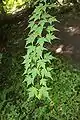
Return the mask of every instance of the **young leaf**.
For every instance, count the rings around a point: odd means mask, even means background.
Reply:
[[[31,21],[32,20],[37,17],[35,16],[37,15],[35,12],[32,16],[32,17],[29,18],[30,23]]]
[[[50,42],[51,44],[51,40],[53,40],[54,35],[53,35],[49,33],[49,34],[46,35],[47,42]]]
[[[35,46],[31,46],[33,45],[27,47],[28,51],[27,53],[28,55],[32,52],[35,51]]]
[[[45,61],[43,60],[38,60],[37,63],[37,67],[40,67],[45,68]]]
[[[41,34],[43,30],[43,27],[42,26],[38,27],[35,31],[35,34],[39,35],[41,38]]]
[[[47,79],[42,78],[40,81],[40,85],[46,86],[46,83]]]
[[[40,57],[42,57],[43,48],[41,46],[37,46],[39,47],[36,47],[36,51],[38,59]]]
[[[38,99],[42,99],[40,98],[45,97],[49,99],[50,99],[48,91],[49,90],[51,89],[43,86],[39,89]]]
[[[29,28],[31,28],[31,30],[34,25],[34,21],[30,21],[28,27]]]
[[[27,87],[31,84],[35,85],[34,84],[34,79],[30,77],[32,76],[27,75],[24,80],[23,82],[27,82]]]
[[[45,77],[51,78],[52,79],[51,73],[45,69],[42,69],[41,72],[42,78]]]
[[[53,32],[58,30],[56,29],[52,26],[48,26],[47,29],[48,33]]]
[[[44,53],[44,59],[45,61],[50,63],[53,58],[53,57],[50,53],[46,53],[45,55]]]
[[[30,43],[32,43],[32,45],[35,40],[37,36],[36,34],[30,34],[28,38],[26,40],[26,46]]]
[[[42,46],[43,46],[44,42],[47,42],[47,39],[43,37],[41,38],[39,38],[37,42],[38,43]]]
[[[37,68],[35,67],[31,70],[32,76],[34,79],[38,74],[39,76],[39,72]]]
[[[29,93],[29,98],[31,98],[35,96],[37,97],[38,91],[38,89],[37,88],[32,86],[33,87],[31,87],[28,89]]]
[[[52,24],[53,22],[57,22],[57,19],[54,17],[50,17],[49,19],[49,23]]]
[[[30,33],[34,31],[36,31],[36,30],[38,27],[38,25],[36,24],[34,24],[30,32]]]
[[[47,21],[48,20],[40,20],[38,24],[39,25],[43,27],[44,27],[44,26]]]

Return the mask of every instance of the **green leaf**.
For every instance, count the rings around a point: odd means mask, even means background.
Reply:
[[[27,58],[26,57],[23,63],[25,68],[25,70],[23,74],[23,75],[27,74],[27,71],[30,66],[31,59]]]
[[[40,98],[45,97],[49,99],[50,99],[48,91],[49,90],[51,89],[43,86],[39,89],[38,99],[42,99]]]
[[[41,2],[38,7],[37,6],[33,13],[36,14],[38,13],[39,14],[41,10],[42,13],[43,9],[43,4]],[[42,1],[43,0],[41,0],[41,1]]]
[[[34,17],[34,22],[38,20],[40,20],[40,16],[42,12],[39,12],[39,15],[38,12],[35,18]]]
[[[32,19],[36,18],[37,14],[35,12],[29,19],[29,21],[34,20]]]
[[[39,25],[43,27],[44,27],[44,26],[47,21],[48,20],[40,20],[38,24]]]
[[[46,83],[47,79],[42,78],[40,81],[40,85],[46,86]]]
[[[58,38],[56,37],[52,34],[47,34],[46,36],[47,42],[50,42],[51,44],[51,40],[54,40]]]
[[[47,30],[50,34],[50,32],[59,31],[52,26],[48,26],[47,29]]]
[[[24,55],[24,60],[22,64],[28,64],[32,61],[31,60],[28,56],[27,54],[25,57]]]
[[[42,79],[44,77],[46,77],[53,79],[52,78],[51,73],[44,68],[44,69],[41,70]]]
[[[43,30],[43,27],[42,26],[38,27],[35,31],[35,34],[39,35],[41,38],[41,34]]]
[[[50,42],[50,44],[52,39],[53,41],[53,35],[51,34],[47,34],[46,36],[47,42]]]
[[[35,85],[34,84],[34,78],[31,78],[31,76],[27,75],[24,80],[23,82],[27,82],[27,87],[31,84]]]
[[[36,51],[37,55],[38,58],[42,57],[43,48],[41,46],[37,46],[39,47],[36,47]]]
[[[40,75],[38,70],[35,66],[31,71],[30,73],[32,73],[32,77],[34,78],[38,75]]]
[[[52,16],[46,13],[42,14],[42,19],[43,17],[46,21],[47,20],[48,23],[49,21],[47,19],[51,18]]]
[[[43,60],[38,60],[37,63],[37,67],[40,67],[45,68],[45,61]]]
[[[51,72],[50,71],[54,69],[50,67],[47,67],[47,71]]]
[[[30,63],[26,63],[24,67],[25,67],[25,71],[24,71],[23,75],[27,74],[27,71],[30,66]]]
[[[29,93],[29,98],[31,98],[35,96],[37,97],[38,91],[38,89],[37,88],[32,86],[33,87],[31,87],[28,89]]]
[[[45,54],[44,55],[44,59],[45,61],[50,63],[50,62],[54,57],[50,54],[52,53],[47,53]]]
[[[27,46],[28,50],[27,52],[28,56],[31,52],[34,52],[36,47],[31,45],[32,46]]]
[[[30,54],[30,58],[36,65],[36,63],[38,59],[38,57],[36,57],[36,51],[35,51]]]
[[[49,19],[49,23],[52,24],[54,22],[58,22],[56,18],[54,17],[50,17]]]
[[[34,24],[30,31],[30,33],[37,30],[35,29],[38,29],[38,25],[36,24]]]
[[[29,28],[31,28],[31,30],[34,25],[34,21],[30,21],[28,27]]]
[[[41,38],[39,38],[37,42],[38,43],[42,46],[43,46],[44,42],[47,42],[47,39],[43,37]]]
[[[28,38],[24,39],[26,40],[26,47],[27,45],[27,44],[32,43],[32,45],[35,40],[37,36],[37,34],[30,34]]]

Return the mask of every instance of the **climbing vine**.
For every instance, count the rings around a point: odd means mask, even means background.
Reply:
[[[54,32],[56,29],[54,27],[54,22],[56,22],[57,21],[55,17],[51,16],[48,12],[48,8],[49,9],[51,8],[51,4],[46,1],[48,0],[42,0],[37,3],[40,5],[36,6],[36,7],[32,14],[32,15],[29,20],[29,23],[28,28],[30,28],[30,31],[27,38],[25,39],[26,41],[26,46],[25,44],[26,49],[26,53],[27,53],[24,57],[24,62],[23,62],[25,69],[24,73],[25,77],[23,83],[26,83],[26,86],[29,94],[29,98],[36,97],[39,99],[46,98],[50,99],[49,94],[49,92],[48,92],[51,88],[50,89],[47,85],[48,80],[50,79],[52,80],[51,72],[52,68],[50,66],[51,62],[54,58],[48,50],[44,47],[44,43],[47,42],[51,43],[52,40],[56,39],[55,35],[54,37]]]

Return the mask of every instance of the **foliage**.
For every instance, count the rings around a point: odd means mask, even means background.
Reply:
[[[36,99],[32,99],[28,100],[28,95],[26,89],[26,87],[22,85],[23,76],[22,78],[21,75],[23,72],[23,67],[20,63],[22,62],[21,57],[21,55],[17,55],[17,56],[12,57],[12,66],[7,69],[10,69],[9,73],[6,74],[8,74],[8,78],[6,82],[8,81],[7,86],[0,88],[0,119],[3,120],[52,120],[79,120],[80,118],[80,96],[80,70],[77,70],[75,69],[66,62],[66,61],[62,59],[62,60],[58,58],[52,62],[52,67],[54,68],[52,71],[52,75],[53,81],[49,80],[48,84],[53,88],[51,89],[52,97],[51,95],[52,100],[50,103],[46,98],[45,101]],[[8,57],[8,55],[7,54],[3,60],[3,61],[7,61],[4,59],[8,59]],[[10,61],[8,60],[8,66],[10,63]]]
[[[44,43],[46,42],[50,42],[51,44],[51,40],[53,40],[57,38],[54,35],[54,31],[56,30],[53,25],[55,21],[56,22],[57,21],[56,18],[48,14],[47,9],[51,6],[45,0],[45,2],[42,0],[42,2],[39,2],[39,6],[36,7],[32,15],[29,20],[29,23],[28,28],[30,28],[30,32],[29,33],[28,38],[24,39],[26,40],[26,46],[25,46],[27,49],[27,55],[24,56],[24,60],[23,64],[25,64],[25,73],[24,71],[25,78],[23,82],[25,82],[27,85],[29,93],[29,98],[32,97],[36,96],[39,99],[43,98],[41,97],[46,97],[50,99],[47,91],[51,89],[47,87],[47,83],[49,79],[52,79],[51,74],[51,72],[52,68],[50,67],[51,61],[55,58],[51,55],[50,51],[49,53],[45,47],[44,49]]]
[[[1,65],[2,54],[1,52],[0,55],[0,63]]]
[[[28,94],[26,81],[22,85],[22,83],[24,79],[24,76],[22,76],[24,69],[23,65],[21,64],[23,60],[21,56],[25,53],[21,54],[14,55],[10,53],[3,53],[3,58],[1,55],[0,74],[0,119],[3,120],[79,120],[80,118],[80,70],[78,70],[65,61],[67,59],[63,59],[55,55],[53,56],[57,59],[52,59],[54,57],[44,48],[42,52],[38,51],[41,49],[37,49],[37,53],[40,55],[34,59],[36,62],[36,58],[41,56],[41,52],[42,53],[42,57],[44,57],[46,61],[48,60],[47,64],[41,64],[45,61],[40,61],[39,66],[41,65],[42,69],[41,70],[46,66],[47,70],[50,70],[50,75],[49,73],[46,75],[50,76],[51,73],[51,78],[48,78],[46,82],[45,76],[46,72],[47,71],[41,71],[40,75],[44,76],[44,79],[40,79],[40,77],[34,81],[31,78],[26,80],[28,81],[28,85],[31,82],[35,84],[33,85],[29,85],[28,86],[33,88],[29,89],[30,93],[30,96],[32,96],[37,93],[35,91],[36,91],[35,86],[42,93],[40,94],[46,93],[43,87],[44,86],[49,86],[51,87],[50,92],[51,101],[45,98],[41,100],[37,99],[38,98],[33,99],[33,98],[28,99]],[[47,17],[48,22],[44,25],[44,29],[42,29],[44,32],[42,32],[41,36],[39,35],[33,43],[33,46],[38,47],[40,48],[39,43],[43,46],[45,39],[42,40],[40,36],[44,37],[45,38],[50,29],[52,33],[54,27],[49,27],[49,20]],[[26,40],[27,46],[26,44],[27,50],[27,54],[29,49],[31,53],[33,53],[34,47],[29,47],[32,45],[31,40],[33,40],[34,39],[29,39],[32,34],[33,33],[38,29],[31,29],[30,30],[29,36]],[[39,76],[39,73],[37,71],[37,69],[32,69],[29,71],[31,75],[35,76],[37,74]],[[40,19],[32,25],[40,27],[39,25],[43,25],[44,22]],[[48,16],[48,12],[47,15],[43,18],[42,14],[39,16],[46,20],[46,17]],[[34,17],[32,21],[31,19],[30,22],[29,26],[33,23]],[[30,58],[32,59],[35,57],[33,56]],[[31,65],[33,65],[34,61],[33,61]],[[39,8],[37,6],[37,8],[35,10]],[[34,92],[34,94],[31,93],[32,92]],[[30,18],[33,17],[32,15]],[[39,29],[37,30],[41,30],[41,29]],[[50,36],[47,37],[50,38]],[[45,58],[44,56],[46,54]],[[44,9],[43,12],[44,14]],[[36,15],[37,11],[35,14]],[[29,44],[27,43],[30,42]],[[14,45],[13,46],[15,49]],[[30,90],[32,89],[33,91]],[[46,32],[47,29],[47,33]],[[40,31],[39,31],[38,35]]]
[[[1,4],[0,2],[0,10],[3,11],[3,10],[8,13],[12,13],[16,11],[20,8],[22,9],[26,7],[26,6],[29,7],[30,7],[30,6],[33,2],[35,0],[3,0]]]

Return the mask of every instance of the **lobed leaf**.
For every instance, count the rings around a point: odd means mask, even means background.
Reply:
[[[29,99],[34,97],[35,95],[37,98],[38,90],[37,88],[32,86],[33,87],[31,87],[28,89],[29,93]]]

